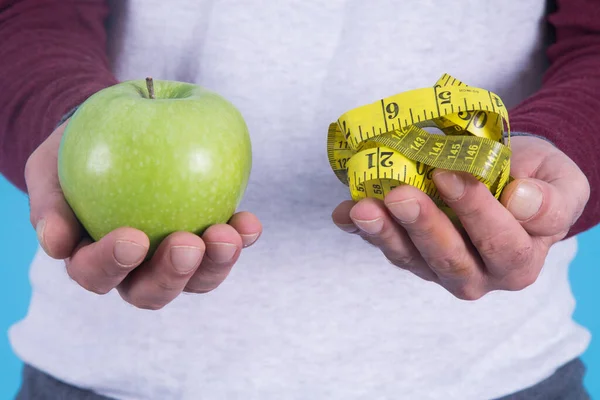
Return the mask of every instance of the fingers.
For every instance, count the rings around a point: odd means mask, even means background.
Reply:
[[[543,179],[529,178],[517,179],[506,186],[501,196],[500,200],[531,236],[553,237],[552,243],[563,238],[581,214],[589,197],[589,183],[583,174],[579,171],[572,171],[572,168],[563,168],[561,174],[557,176],[556,170],[561,171],[560,165],[552,165],[553,176]],[[548,167],[544,165],[552,161],[548,161],[541,166],[536,175],[542,177]],[[555,159],[555,163],[561,162]]]
[[[444,201],[457,215],[464,229],[458,230],[422,191],[405,184],[389,193],[385,200],[387,210],[378,208],[380,204],[372,199],[362,200],[355,205],[351,202],[343,202],[334,210],[332,217],[337,226],[348,233],[357,233],[383,250],[389,258],[415,259],[417,253],[439,279],[440,283],[460,298],[475,299],[492,290],[520,290],[536,282],[550,245],[563,237],[581,214],[590,196],[589,183],[578,167],[562,153],[544,143],[531,151],[518,153],[521,161],[514,167],[518,178],[506,187],[499,202],[482,183],[469,174],[435,170],[433,179]],[[415,250],[408,250],[411,244]]]
[[[201,237],[206,246],[205,256],[197,270],[187,283],[184,291],[195,293],[206,293],[215,289],[226,279],[238,258],[243,245],[242,238],[236,229],[230,225],[221,224],[209,227]],[[242,226],[243,222],[237,221]]]
[[[30,205],[30,220],[37,233],[39,243],[49,256],[58,259],[63,259],[69,256],[82,237],[83,230],[69,206],[65,200],[59,183],[57,171],[57,154],[61,136],[64,129],[64,124],[51,134],[30,156],[25,167],[25,176]]]
[[[72,256],[66,259],[67,274],[83,288],[98,294],[105,294],[121,283],[126,276],[144,260],[149,246],[148,237],[142,232],[132,228],[118,228],[105,236],[97,242],[92,243],[87,239],[79,244]]]
[[[230,225],[238,232],[242,239],[243,247],[248,247],[255,243],[262,233],[262,225],[257,217],[253,214],[249,212],[244,211],[234,214],[228,223]]]
[[[440,170],[436,170],[433,175],[434,182],[446,203],[452,208],[459,218],[473,244],[484,262],[488,274],[492,281],[501,283],[503,289],[519,288],[535,279],[543,262],[544,252],[540,252],[537,245],[510,212],[498,202],[486,187],[469,174],[457,173],[452,173]]]
[[[139,308],[153,310],[161,309],[175,298],[183,291],[198,293],[206,293],[216,288],[225,280],[238,258],[243,246],[249,246],[256,241],[262,231],[262,227],[257,217],[247,211],[234,215],[230,221],[231,225],[222,224],[209,227],[201,237],[188,232],[175,232],[163,240],[150,260],[144,262],[149,246],[149,240],[143,232],[130,228],[120,228],[103,237],[100,241],[91,244],[89,240],[80,243],[71,258],[67,259],[67,270],[70,276],[84,288],[98,294],[104,294],[116,287],[122,298],[129,303]]]
[[[256,242],[262,231],[262,225],[256,216],[248,212],[241,212],[234,215],[227,224],[214,225],[208,228],[201,237],[185,232],[177,232],[167,237],[159,246],[152,259],[132,272],[128,276],[118,288],[121,295],[125,300],[140,308],[157,310],[168,304],[182,292],[206,293],[215,289],[226,279],[239,256],[242,248],[249,246]]]
[[[359,233],[360,229],[355,225],[353,221],[350,217],[350,212],[356,203],[352,200],[348,200],[341,203],[336,207],[332,213],[332,219],[336,226],[340,229],[348,233]]]
[[[389,211],[404,228],[423,259],[438,277],[444,286],[457,297],[465,299],[476,299],[484,295],[485,267],[480,258],[467,243],[448,217],[443,213],[427,195],[420,190],[410,185],[402,185],[391,191],[385,198],[385,204]]]
[[[202,238],[206,246],[206,253],[199,268],[188,282],[184,290],[193,293],[207,293],[217,288],[227,277],[238,258],[243,247],[248,247],[254,244],[262,233],[262,225],[256,216],[248,212],[237,212],[229,221],[228,225],[223,224],[211,226],[203,233]]]
[[[588,180],[577,164],[551,143],[536,137],[521,137],[514,138],[511,143],[513,154],[511,160],[511,175],[518,179],[506,186],[500,198],[502,204],[506,206],[530,235],[542,237],[552,243],[562,239],[581,214],[589,199],[590,193],[590,188]]]
[[[371,198],[366,198],[353,205],[353,202],[343,202],[332,212],[332,218],[338,227],[348,232],[353,232],[352,227],[353,225],[365,240],[378,247],[391,263],[403,269],[407,270],[424,279],[431,281],[438,281],[437,277],[426,264],[405,231],[393,221],[382,202]]]
[[[70,256],[83,235],[83,230],[77,219],[64,199],[62,192],[58,191],[44,195],[37,190],[33,190],[34,196],[30,196],[31,211],[31,222],[35,229],[39,244],[50,257],[57,259],[64,259]]]
[[[539,180],[531,178],[518,179],[510,183],[503,192],[500,199],[505,206],[512,214],[516,220],[520,222],[525,230],[530,234],[534,236],[552,236],[562,232],[566,233],[571,225],[572,213],[568,210],[569,206],[564,196],[560,193],[558,188],[554,186]]]
[[[161,242],[151,260],[131,272],[118,288],[119,293],[123,299],[139,308],[153,310],[161,309],[179,295],[183,290],[191,277],[199,266],[205,251],[205,245],[201,238],[189,232],[175,232]]]

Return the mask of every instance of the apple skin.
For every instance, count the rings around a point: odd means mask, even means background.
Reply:
[[[58,156],[58,176],[65,198],[80,222],[94,241],[115,229],[126,226],[136,228],[146,233],[150,240],[149,258],[163,238],[176,231],[186,231],[200,234],[211,225],[227,222],[234,213],[244,194],[250,176],[252,161],[252,150],[247,126],[240,112],[228,101],[218,94],[196,85],[176,81],[154,80],[155,99],[149,98],[145,80],[126,81],[104,89],[89,97],[77,110],[68,122],[61,141]]]

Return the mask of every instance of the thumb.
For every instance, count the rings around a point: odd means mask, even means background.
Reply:
[[[573,221],[573,207],[565,194],[556,186],[536,178],[524,178],[515,180],[505,187],[500,198],[501,202],[521,224],[528,233],[533,236],[552,236],[567,233]]]
[[[55,130],[30,156],[25,167],[25,177],[30,205],[30,221],[36,231],[40,245],[49,256],[58,259],[63,259],[69,257],[79,241],[83,230],[74,214],[64,198],[58,178],[57,161],[60,142],[66,123]]]

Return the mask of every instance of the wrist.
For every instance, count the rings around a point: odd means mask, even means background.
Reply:
[[[526,132],[511,132],[510,134],[511,138],[518,137],[532,137],[541,139],[551,144],[555,147],[556,147],[554,143],[550,140],[547,138],[540,135],[528,133]],[[507,135],[506,131],[504,134],[504,138],[506,139],[508,135]]]

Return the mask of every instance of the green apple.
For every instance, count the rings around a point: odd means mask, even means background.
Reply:
[[[250,175],[252,160],[251,144],[247,126],[238,109],[219,94],[194,84],[148,78],[144,80],[126,81],[104,89],[89,97],[77,110],[68,122],[61,141],[58,157],[58,172],[60,184],[66,199],[76,216],[93,240],[97,240],[118,227],[134,227],[146,233],[150,240],[149,257],[163,238],[175,231],[186,231],[200,234],[210,225],[227,222],[234,213],[244,194]]]

